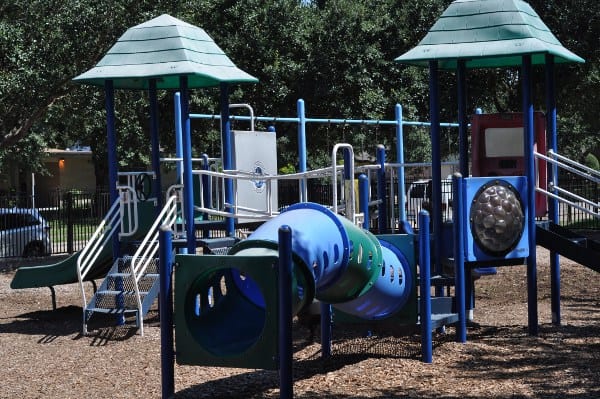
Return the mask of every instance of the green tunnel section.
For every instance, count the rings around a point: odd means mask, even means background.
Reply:
[[[401,240],[382,240],[317,204],[303,203],[294,205],[277,217],[263,224],[247,239],[235,245],[226,256],[176,256],[175,293],[177,361],[182,364],[188,364],[271,369],[276,367],[277,352],[276,343],[279,334],[277,277],[278,229],[285,224],[292,229],[292,305],[294,314],[312,302],[315,297],[325,303],[331,303],[344,314],[368,320],[381,320],[403,312],[405,307],[413,308],[416,300],[414,250],[412,236]],[[411,243],[398,250],[394,242]],[[410,251],[405,257],[403,251]]]
[[[257,256],[177,255],[175,260],[177,265],[175,272],[175,306],[176,358],[178,363],[185,364],[248,368],[277,369],[278,303],[278,256]],[[248,296],[244,291],[249,291],[242,282],[251,282],[253,294],[258,297]]]

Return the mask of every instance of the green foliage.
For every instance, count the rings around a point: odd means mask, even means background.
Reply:
[[[452,0],[425,0],[417,2],[390,0],[332,0],[314,1],[284,0],[205,0],[187,1],[165,0],[123,0],[108,2],[85,0],[46,1],[42,0],[10,0],[0,5],[0,172],[8,162],[39,171],[42,150],[46,147],[65,147],[78,141],[93,148],[98,177],[106,176],[106,133],[103,92],[100,88],[74,85],[70,79],[93,67],[126,29],[164,13],[171,15],[203,28],[240,68],[259,78],[260,84],[232,86],[230,101],[251,103],[257,115],[296,116],[296,99],[303,98],[306,103],[306,114],[311,117],[361,119],[394,119],[394,104],[401,103],[406,120],[429,120],[428,70],[397,64],[394,59],[416,45]],[[557,93],[559,117],[559,151],[568,156],[579,156],[583,151],[600,148],[600,121],[596,114],[600,106],[600,54],[597,50],[598,22],[600,3],[594,0],[583,0],[574,8],[568,2],[532,0],[531,5],[564,45],[587,60],[585,65],[558,66]],[[146,92],[119,92],[116,96],[118,155],[121,170],[138,168],[149,163],[148,103]],[[329,165],[331,148],[337,142],[349,142],[361,151],[374,153],[376,144],[383,143],[389,150],[389,159],[395,161],[395,135],[392,127],[377,127],[309,124],[307,134],[309,168]],[[519,70],[469,70],[468,91],[470,108],[481,107],[486,111],[521,111]],[[216,121],[193,121],[193,155],[219,156],[220,151],[220,129]],[[280,164],[291,170],[297,166],[297,126],[278,122],[276,128]],[[159,92],[159,116],[162,147],[166,155],[174,153],[172,92]],[[425,161],[431,158],[429,132],[424,128],[406,128],[405,133],[406,161]],[[456,81],[453,72],[440,75],[441,121],[456,120]],[[191,108],[194,113],[218,113],[219,89],[192,92]],[[443,156],[456,152],[456,130],[443,129]],[[537,109],[544,109],[543,73],[541,69],[535,100]]]
[[[595,170],[600,170],[600,163],[598,159],[594,154],[590,153],[589,153],[585,156],[583,164],[590,168],[594,169]]]
[[[291,174],[296,173],[296,169],[295,169],[294,165],[288,163],[284,166],[280,167],[278,173],[281,174]]]

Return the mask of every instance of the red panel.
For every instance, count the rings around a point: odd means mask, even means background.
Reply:
[[[520,176],[525,175],[525,169],[524,154],[519,156],[490,156],[486,155],[485,136],[486,129],[493,128],[508,128],[523,127],[522,113],[499,113],[497,114],[475,114],[471,116],[472,176]],[[546,153],[545,115],[541,112],[534,112],[534,150],[542,154]],[[546,162],[542,160],[536,160],[536,175],[537,179],[536,186],[546,189],[547,185],[547,173]],[[545,196],[536,192],[536,216],[544,216],[547,212],[547,202]]]

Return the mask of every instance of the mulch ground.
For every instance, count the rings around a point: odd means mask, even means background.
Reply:
[[[321,360],[318,332],[312,341],[307,327],[294,324],[294,395],[298,398],[600,398],[600,274],[566,260],[562,259],[562,326],[551,324],[548,252],[540,249],[538,253],[538,300],[539,332],[537,336],[528,335],[527,317],[526,271],[524,265],[500,268],[498,274],[477,280],[475,322],[468,328],[467,344],[456,343],[453,326],[434,336],[433,364],[425,364],[419,360],[419,335],[398,336],[384,332],[373,332],[367,337],[363,332],[334,329],[333,357]],[[24,260],[7,260],[0,267],[0,357],[3,371],[0,398],[159,398],[161,394],[159,321],[156,308],[147,317],[144,337],[128,326],[115,327],[112,318],[96,317],[89,336],[81,336],[82,304],[77,284],[57,287],[58,309],[53,312],[48,288],[11,290],[9,286],[15,268],[23,264]],[[275,398],[279,396],[277,372],[272,371],[175,365],[175,398]]]

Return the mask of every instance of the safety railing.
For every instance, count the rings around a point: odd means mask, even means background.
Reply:
[[[182,235],[182,231],[178,230],[177,217],[181,210],[182,198],[182,185],[177,185],[169,188],[167,195],[167,200],[163,208],[152,225],[136,251],[131,258],[131,269],[136,297],[138,312],[142,313],[142,301],[140,293],[139,284],[140,280],[145,274],[148,267],[155,259],[159,249],[159,227],[165,225],[171,227],[174,237],[178,237]],[[143,318],[140,317],[140,334],[143,335]]]
[[[134,172],[120,172],[118,173],[120,185],[132,188],[136,198],[139,201],[144,201],[154,199],[156,198],[152,198],[152,188],[157,175],[152,171],[136,171]]]
[[[83,302],[84,309],[87,304],[87,299],[85,293],[83,282],[100,256],[105,247],[120,227],[120,236],[130,236],[135,234],[138,225],[137,220],[137,203],[133,189],[126,186],[118,186],[119,197],[112,205],[106,215],[81,251],[77,259],[77,271]],[[122,217],[125,213],[129,216],[126,218]],[[125,225],[124,220],[130,221]]]
[[[273,206],[272,198],[277,182],[283,180],[290,180],[297,181],[301,189],[299,193],[300,197],[307,198],[307,180],[312,179],[327,179],[328,181],[337,180],[332,178],[334,172],[341,173],[343,166],[338,165],[334,168],[330,167],[304,172],[282,175],[270,175],[232,170],[228,170],[221,172],[206,170],[194,170],[193,174],[201,193],[207,189],[215,195],[207,199],[201,195],[196,200],[195,210],[212,216],[241,218],[262,221],[267,220],[279,214],[280,210]],[[240,205],[236,194],[238,185],[242,181],[255,181],[259,178],[265,189],[264,202],[260,208],[252,208]],[[234,194],[233,203],[225,203],[224,198],[225,182],[228,178],[233,182]],[[332,204],[321,204],[332,208]],[[343,189],[341,199],[344,199]],[[337,208],[341,210],[342,206]]]
[[[600,218],[600,204],[597,197],[593,200],[583,197],[558,185],[558,180],[556,179],[549,182],[547,190],[537,187],[536,190],[550,198],[557,200],[562,203],[566,204],[596,218]],[[568,158],[560,155],[551,150],[545,155],[535,152],[533,153],[536,158],[544,160],[553,166],[554,171],[553,175],[558,177],[558,168],[579,176],[594,184],[600,184],[600,172],[586,166]]]

